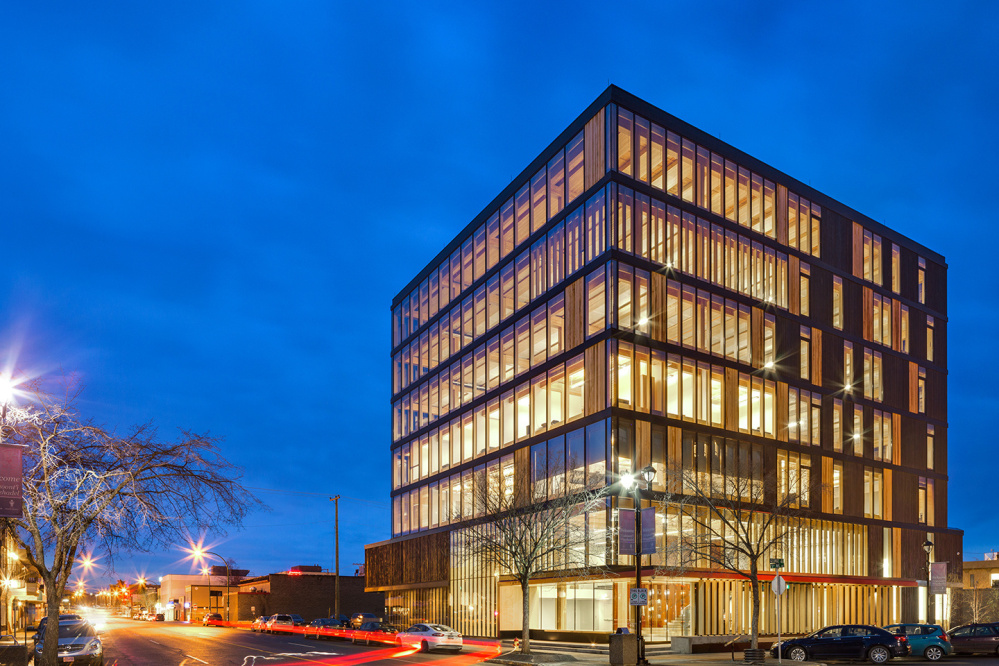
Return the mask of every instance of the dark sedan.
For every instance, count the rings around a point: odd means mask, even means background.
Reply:
[[[999,623],[984,623],[980,624],[971,624],[958,627],[949,632],[950,640],[955,654],[985,653],[990,654],[999,654]]]
[[[897,636],[881,628],[865,625],[840,625],[821,629],[807,636],[783,641],[773,646],[771,652],[774,658],[778,658],[778,650],[781,657],[797,661],[831,659],[868,659],[877,664],[887,663],[892,657],[908,656],[910,649],[906,636]]]
[[[354,633],[352,637],[352,642],[356,644],[360,643],[366,645],[370,645],[374,643],[397,645],[398,641],[397,634],[399,630],[395,626],[378,621],[372,622],[365,622]]]
[[[349,636],[348,630],[343,627],[343,623],[339,620],[334,618],[317,618],[307,625],[304,630],[304,637],[327,638],[335,637],[340,638],[345,638]]]

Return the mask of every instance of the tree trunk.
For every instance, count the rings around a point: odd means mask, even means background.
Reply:
[[[755,562],[751,565],[750,576],[752,595],[752,610],[751,633],[751,648],[758,649],[759,635],[760,592],[758,573]]]
[[[529,625],[530,613],[528,580],[521,580],[522,596],[522,627],[521,654],[530,654],[529,635],[530,630]]]
[[[45,587],[47,614],[43,650],[40,660],[36,658],[35,662],[36,666],[58,666],[58,649],[59,615],[61,597],[57,585],[56,576],[42,576]]]

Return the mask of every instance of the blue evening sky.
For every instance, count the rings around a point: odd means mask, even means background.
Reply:
[[[943,254],[949,263],[950,524],[964,529],[967,559],[999,546],[999,517],[981,493],[995,488],[997,341],[996,213],[999,4],[991,2],[835,2],[466,3],[241,2],[5,2],[0,27],[0,339],[24,371],[78,371],[88,385],[83,408],[107,424],[123,426],[153,418],[166,436],[180,426],[223,436],[225,455],[245,468],[245,482],[271,510],[250,515],[244,531],[208,541],[256,574],[333,561],[333,493],[341,493],[342,571],[363,560],[363,545],[389,537],[389,305],[394,295],[611,82]],[[178,550],[121,558],[115,577],[189,572]]]

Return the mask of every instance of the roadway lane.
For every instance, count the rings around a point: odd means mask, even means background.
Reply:
[[[110,621],[103,635],[106,666],[197,666],[201,665],[272,666],[309,666],[319,664],[343,666],[364,666],[382,664],[433,666],[472,666],[496,653],[494,644],[467,645],[461,653],[441,652],[422,654],[410,649],[393,646],[355,646],[348,641],[306,639],[299,635],[253,633],[248,630],[161,622],[144,622],[115,618]]]

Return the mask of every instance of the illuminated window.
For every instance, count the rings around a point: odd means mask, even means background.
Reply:
[[[832,317],[833,325],[837,330],[842,330],[843,326],[843,282],[841,277],[833,276],[833,282],[832,305]]]
[[[925,285],[926,281],[925,276],[926,263],[924,258],[920,257],[918,259],[917,286],[917,297],[920,304],[925,304]]]
[[[763,340],[763,357],[764,367],[769,369],[774,367],[775,363],[775,316],[771,314],[764,314],[763,321],[764,325]]]
[[[891,288],[894,293],[900,293],[900,249],[897,244],[891,243]]]
[[[837,461],[833,463],[832,484],[833,514],[843,514],[843,464]]]
[[[927,452],[926,465],[927,469],[934,469],[934,425],[927,425],[926,452]]]
[[[811,328],[804,326],[800,326],[800,345],[799,349],[800,373],[801,378],[807,380],[811,378],[810,368],[811,346]]]
[[[844,341],[844,386],[847,392],[852,391],[854,380],[853,346],[851,342]]]
[[[854,405],[853,445],[853,455],[862,457],[864,455],[863,422],[863,408],[859,405]]]
[[[900,308],[900,351],[905,354],[909,354],[909,308],[905,305],[901,305]]]
[[[931,316],[927,316],[926,341],[926,359],[931,362],[934,360],[934,331],[935,319]]]
[[[586,282],[587,294],[587,337],[595,335],[604,330],[606,318],[605,287],[605,270],[601,267],[589,275]]]
[[[801,261],[800,268],[799,310],[800,315],[806,317],[810,316],[810,265]]]
[[[833,438],[833,449],[837,452],[842,452],[843,448],[843,431],[842,427],[843,413],[843,402],[839,399],[833,399],[833,412],[832,416]]]

